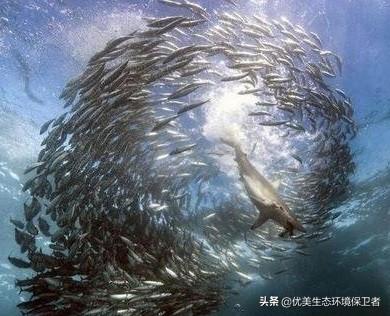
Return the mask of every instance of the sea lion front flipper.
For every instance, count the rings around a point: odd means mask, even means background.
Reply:
[[[279,238],[280,237],[284,238],[288,236],[286,235],[292,236],[294,233],[293,234],[294,226],[291,222],[288,221],[284,231],[279,234]]]
[[[284,231],[279,234],[279,238],[280,237],[284,238],[287,237],[287,234],[290,232],[286,229]]]
[[[287,224],[288,227],[287,230],[289,234],[289,236],[295,235],[294,234],[294,224],[288,221]]]
[[[260,212],[260,213],[255,223],[251,226],[251,230],[253,230],[259,227],[265,223],[265,222],[270,218],[263,213],[265,212]]]

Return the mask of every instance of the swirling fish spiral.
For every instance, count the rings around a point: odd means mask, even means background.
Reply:
[[[268,264],[278,258],[286,260],[295,255],[309,255],[310,243],[324,241],[331,237],[326,229],[331,223],[330,201],[342,198],[348,186],[348,176],[355,170],[349,143],[356,133],[351,101],[342,90],[332,87],[332,81],[342,70],[342,62],[336,54],[326,49],[318,36],[284,19],[277,20],[255,15],[251,17],[240,15],[238,1],[226,1],[237,7],[237,11],[210,13],[198,4],[188,1],[160,0],[181,15],[146,19],[148,28],[112,40],[90,59],[84,72],[67,84],[61,96],[68,110],[65,114],[43,125],[40,133],[47,133],[36,162],[25,171],[31,176],[22,188],[31,195],[25,206],[25,222],[15,221],[15,239],[26,258],[10,257],[10,261],[18,267],[35,271],[33,277],[15,282],[21,290],[32,294],[31,299],[18,305],[27,315],[205,315],[217,309],[234,289],[231,284],[234,280],[244,285],[257,277],[272,278],[285,270],[270,274]],[[230,154],[218,139],[232,132],[242,141],[250,159],[262,165],[264,173],[273,181],[278,180],[268,167],[272,164],[278,172],[280,194],[306,228],[306,232],[289,237],[278,237],[279,228],[269,222],[263,229],[247,232],[258,215],[246,196],[238,189]],[[37,235],[49,243],[49,248],[42,250],[36,242]]]

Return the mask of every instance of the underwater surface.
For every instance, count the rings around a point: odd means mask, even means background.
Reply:
[[[309,245],[308,255],[296,255],[285,264],[287,271],[270,278],[255,278],[248,284],[234,284],[235,295],[227,295],[215,315],[390,315],[390,89],[390,32],[390,0],[313,0],[237,1],[237,7],[231,6],[228,1],[199,1],[210,13],[214,10],[234,11],[245,17],[250,17],[254,14],[264,15],[271,19],[287,18],[291,23],[301,25],[304,29],[318,34],[326,48],[335,52],[341,57],[344,69],[333,85],[341,88],[352,100],[357,133],[350,143],[352,158],[356,165],[355,171],[349,175],[350,182],[342,199],[331,201],[333,214],[341,214],[326,228],[332,239]],[[99,1],[54,0],[14,1],[1,0],[0,5],[0,144],[0,315],[21,315],[16,305],[27,300],[29,296],[15,287],[15,278],[28,277],[32,273],[15,267],[8,261],[8,256],[19,257],[20,251],[14,239],[14,228],[9,218],[23,218],[23,204],[29,195],[21,190],[27,177],[24,173],[25,168],[37,159],[45,135],[40,135],[40,128],[43,123],[64,113],[63,102],[59,97],[67,82],[84,71],[89,59],[97,52],[103,49],[108,41],[146,27],[145,17],[174,15],[174,8],[165,6],[158,1]],[[380,297],[380,306],[359,307],[282,307],[260,306],[259,301],[263,296],[297,297]],[[209,109],[200,120],[207,137],[213,133],[220,114]],[[277,172],[279,166],[274,160],[261,157],[255,166],[266,166],[265,174]],[[208,183],[208,191],[217,196],[225,186],[223,180]],[[194,129],[196,117],[183,128]],[[238,115],[229,118],[228,123],[234,123],[234,118],[241,119]],[[228,97],[220,101],[229,103]],[[211,95],[220,93],[217,88]]]

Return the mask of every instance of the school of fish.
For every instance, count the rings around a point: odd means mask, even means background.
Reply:
[[[21,255],[9,257],[9,261],[19,268],[33,270],[33,277],[16,280],[16,286],[31,295],[30,299],[17,305],[25,315],[207,315],[217,310],[227,297],[258,277],[270,280],[289,272],[283,264],[297,256],[310,256],[311,244],[325,242],[331,238],[328,229],[340,214],[332,212],[332,205],[348,194],[348,178],[355,168],[349,142],[357,132],[350,98],[339,88],[334,88],[331,81],[342,72],[342,62],[339,56],[323,47],[320,37],[285,19],[272,19],[261,15],[245,16],[239,13],[239,1],[226,1],[226,12],[210,12],[197,3],[186,0],[158,0],[179,12],[177,16],[145,18],[148,28],[112,40],[90,59],[84,72],[68,83],[61,94],[66,110],[63,115],[44,124],[40,130],[45,136],[37,161],[26,169],[27,180],[23,188],[30,196],[24,205],[24,219],[11,218]],[[249,114],[250,122],[263,129],[271,129],[291,143],[295,151],[288,156],[291,166],[277,171],[282,179],[278,192],[288,207],[293,211],[306,230],[292,236],[279,236],[280,228],[274,225],[249,231],[259,214],[245,195],[231,191],[227,199],[218,199],[211,190],[201,190],[221,174],[216,154],[208,151],[196,130],[201,121],[202,108],[212,102],[205,92],[226,84],[241,88],[237,94],[257,96],[256,110]],[[191,130],[187,124],[190,114],[194,118]],[[225,65],[224,71],[219,67],[222,60]]]

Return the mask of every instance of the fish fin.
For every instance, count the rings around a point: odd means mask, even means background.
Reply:
[[[254,224],[251,227],[252,231],[253,230],[259,227],[265,223],[267,220],[268,222],[269,217],[264,214],[264,212],[261,212],[258,217]]]

